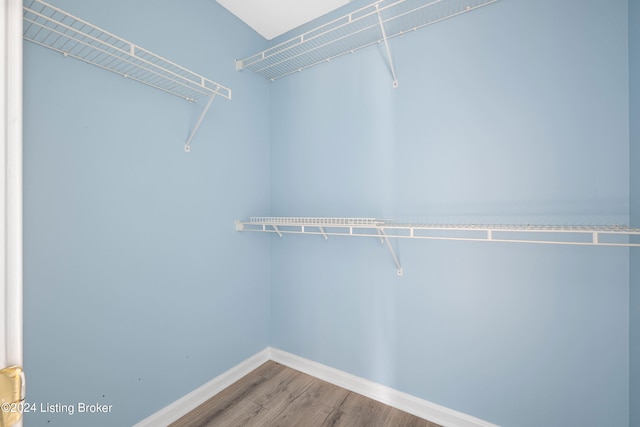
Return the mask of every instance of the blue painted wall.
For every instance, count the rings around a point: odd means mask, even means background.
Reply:
[[[233,59],[264,48],[264,41],[214,1],[196,0],[188,3],[166,0],[92,2],[57,0],[55,5],[232,88],[234,100],[216,99],[187,155],[182,147],[204,104],[193,104],[25,42],[24,228],[25,234],[25,359],[29,402],[48,404],[102,403],[112,405],[110,414],[28,413],[25,426],[122,426],[134,424],[268,346],[268,242],[260,236],[239,236],[232,225],[235,219],[268,209],[268,83],[235,72]]]
[[[199,0],[187,7],[171,0],[98,3],[60,0],[55,4],[233,88],[234,100],[216,99],[188,155],[181,146],[202,108],[32,45],[25,44],[25,348],[29,402],[73,404],[97,402],[114,405],[110,415],[27,414],[27,425],[99,426],[130,425],[155,412],[269,344],[504,426],[625,426],[638,424],[638,377],[638,250],[416,241],[394,242],[406,274],[397,278],[391,256],[376,240],[337,238],[328,240],[290,237],[281,239],[233,232],[232,220],[256,214],[354,216],[450,222],[639,223],[638,147],[637,110],[637,31],[631,23],[638,14],[638,0],[616,0],[605,5],[568,2],[509,0],[390,42],[401,86],[393,90],[383,51],[372,48],[271,84],[233,69],[233,59],[258,52],[266,43],[215,2]]]
[[[629,221],[629,160],[627,0],[598,3],[508,0],[390,42],[401,87],[393,89],[382,49],[371,48],[275,82],[271,90],[271,214],[279,215],[371,216],[404,220],[562,224],[625,223]],[[452,242],[402,241],[395,243],[405,274],[397,278],[391,256],[377,240],[338,238],[328,240],[292,236],[271,239],[271,345],[503,426],[629,426],[629,249],[591,248]]]
[[[630,218],[631,226],[640,227],[640,77],[640,0],[629,0],[629,20],[630,100]],[[630,426],[640,425],[640,248],[632,248],[630,252]]]

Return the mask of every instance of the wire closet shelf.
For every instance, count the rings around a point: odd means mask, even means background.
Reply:
[[[247,221],[236,221],[236,231],[267,232],[281,234],[315,234],[325,236],[352,236],[402,238],[444,240],[479,241],[581,245],[640,247],[640,228],[632,228],[622,225],[587,226],[577,225],[537,225],[525,224],[521,225],[489,224],[428,224],[400,223],[382,219],[366,218],[325,218],[285,217],[252,217]]]
[[[231,100],[231,90],[222,85],[193,72],[179,65],[104,30],[41,0],[31,0],[23,8],[23,39],[59,52],[65,55],[110,71],[192,102],[204,97],[221,96]]]
[[[306,32],[300,35],[250,57],[236,62],[237,70],[249,69],[272,81],[363,48],[377,43],[386,42],[388,38],[393,38],[498,1],[499,0],[379,0],[369,5]],[[395,73],[387,45],[387,51],[395,82]]]
[[[560,225],[544,225],[436,224],[400,223],[382,219],[368,218],[279,217],[252,217],[247,221],[235,221],[236,231],[275,233],[281,237],[285,234],[301,234],[322,235],[326,241],[329,236],[343,236],[376,237],[387,247],[395,264],[398,276],[403,276],[403,270],[390,239],[395,238],[436,240],[479,241],[546,244],[633,247],[640,247],[640,229],[617,225],[596,226]]]

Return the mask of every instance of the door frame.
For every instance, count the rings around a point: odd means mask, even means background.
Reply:
[[[22,0],[3,0],[0,12],[0,72],[3,83],[0,89],[0,98],[3,104],[0,114],[0,134],[3,140],[3,149],[0,149],[0,233],[2,237],[0,248],[0,365],[3,367],[16,365],[23,366],[23,279],[22,196],[23,187],[22,172],[22,107],[23,75]]]

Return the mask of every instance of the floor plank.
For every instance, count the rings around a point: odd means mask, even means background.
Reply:
[[[169,427],[363,427],[440,427],[425,420],[274,362],[269,361],[170,425]]]

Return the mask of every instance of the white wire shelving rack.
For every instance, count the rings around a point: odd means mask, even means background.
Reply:
[[[323,236],[326,240],[330,236],[375,237],[387,246],[397,268],[398,275],[402,275],[402,268],[389,238],[436,240],[475,241],[567,245],[599,246],[640,247],[640,228],[632,228],[621,225],[589,226],[567,225],[529,225],[453,224],[427,224],[397,223],[389,220],[370,218],[251,217],[248,221],[235,221],[236,231],[275,233],[281,237],[285,234],[306,234]]]
[[[230,89],[158,55],[41,0],[28,0],[23,7],[23,36],[25,40],[61,53],[66,57],[71,57],[176,96],[190,102],[195,102],[202,98],[208,98],[207,103],[191,132],[185,144],[185,151],[189,151],[191,143],[215,96],[231,99],[232,93]]]
[[[383,42],[393,80],[393,87],[397,87],[398,83],[389,45],[387,40],[493,3],[499,0],[378,0],[369,5],[322,25],[245,59],[235,61],[237,70],[249,69],[272,81],[369,46]]]

